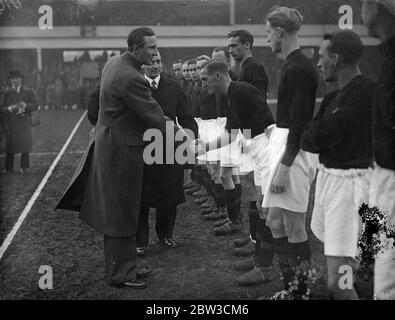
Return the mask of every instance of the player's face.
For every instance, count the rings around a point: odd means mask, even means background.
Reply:
[[[271,49],[272,49],[273,53],[280,53],[281,51],[281,40],[280,33],[278,28],[274,28],[271,26],[269,21],[267,21],[266,26],[266,27],[268,38],[267,40],[270,45]]]
[[[206,89],[209,94],[221,93],[220,92],[220,82],[216,74],[210,74],[207,72],[207,68],[203,68],[201,72],[200,78],[202,82],[202,87]]]
[[[189,66],[186,62],[184,65],[183,63],[182,70],[182,71],[184,79],[188,80],[192,79],[190,77],[189,69]]]
[[[196,66],[197,72],[200,79],[200,75],[202,70],[202,65],[206,62],[208,61],[206,60],[199,60],[198,62],[197,60]]]
[[[182,65],[181,63],[175,63],[177,64],[173,64],[173,70],[175,75],[177,79],[181,79],[183,78],[183,74]]]
[[[197,71],[196,64],[189,64],[189,70],[190,76],[193,81],[199,81],[199,75]]]
[[[319,50],[319,60],[317,66],[317,67],[320,71],[325,82],[329,83],[333,82],[337,80],[336,63],[336,55],[328,52],[328,47],[331,43],[330,40],[324,40]]]
[[[369,35],[373,37],[377,37],[378,36],[377,32],[378,18],[376,13],[377,9],[377,5],[372,2],[368,1],[362,1],[361,17],[364,23],[368,30]]]
[[[233,57],[235,61],[241,61],[244,57],[249,49],[249,45],[247,44],[242,44],[240,41],[240,37],[232,37],[227,40],[227,42],[229,54]]]
[[[139,62],[148,66],[152,65],[152,60],[157,53],[157,41],[156,36],[145,36],[144,39],[144,45],[141,47],[137,47],[136,49],[136,53],[137,59]]]
[[[213,52],[212,55],[212,59],[215,60],[220,60],[225,62],[228,63],[228,61],[226,55],[224,51],[220,50],[221,51]]]
[[[159,76],[159,75],[162,71],[162,63],[160,53],[159,55],[159,51],[158,54],[156,54],[152,60],[152,64],[151,66],[147,66],[145,67],[145,71],[148,77],[152,79],[154,79]]]

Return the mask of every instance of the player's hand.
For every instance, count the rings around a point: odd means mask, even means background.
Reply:
[[[251,150],[251,139],[246,139],[246,138],[242,136],[239,140],[238,142],[240,147],[241,147],[242,153],[246,154],[250,152]]]
[[[200,139],[196,139],[195,141],[196,149],[196,156],[199,156],[205,154],[207,149],[207,145],[204,141]]]
[[[289,171],[290,167],[284,165],[284,164],[280,163],[273,178],[270,188],[270,192],[277,194],[286,192],[286,188],[289,184]]]
[[[268,140],[270,140],[271,135],[273,131],[274,126],[269,127],[271,128],[267,128],[265,129],[265,133],[266,135]]]

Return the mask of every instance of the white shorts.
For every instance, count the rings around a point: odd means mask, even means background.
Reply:
[[[253,159],[252,160],[251,147],[251,140],[247,140],[243,135],[241,142],[242,147],[241,160],[241,164],[239,168],[239,174],[242,175],[246,175],[254,170]]]
[[[375,261],[374,284],[374,290],[375,298],[386,300],[395,300],[395,247],[393,246],[393,242],[386,238],[385,235],[381,235],[381,244],[383,245],[383,249],[379,252]],[[388,214],[388,223],[395,227],[395,171],[383,168],[376,164],[373,173],[370,187],[369,202],[370,207],[378,207],[381,212]]]
[[[217,119],[204,120],[200,119],[198,127],[199,127],[199,138],[205,142],[205,143],[209,143],[216,140],[220,137],[224,129],[219,126]],[[216,150],[212,150],[198,157],[197,158],[200,164],[207,163],[215,163],[221,160],[221,153],[218,148]]]
[[[265,185],[265,189],[261,191],[264,195],[262,207],[267,208],[273,207],[285,209],[291,211],[304,213],[307,211],[308,205],[310,187],[315,177],[318,164],[318,156],[314,154],[300,150],[297,155],[289,171],[290,177],[289,179],[290,183],[286,188],[285,192],[277,194],[270,192],[270,186],[285,150],[289,129],[285,128],[279,128],[275,127],[272,131],[269,142],[270,172],[267,181],[263,181],[261,185]]]
[[[242,163],[242,159],[241,144],[240,139],[242,138],[242,134],[240,131],[235,141],[228,145],[219,149],[221,153],[220,159],[220,163],[221,167],[229,167],[233,168],[237,167],[238,168],[240,167]]]
[[[251,155],[253,162],[254,178],[254,182],[255,186],[261,187],[264,191],[266,188],[266,184],[269,177],[270,171],[270,166],[269,141],[266,134],[263,133],[251,139]]]
[[[324,243],[324,253],[326,256],[343,257],[351,257],[355,258],[359,253],[357,244],[362,228],[362,221],[358,212],[360,207],[363,203],[368,204],[369,187],[372,171],[371,169],[349,169],[351,170],[329,169],[321,165],[317,175],[314,206],[311,223],[311,229],[315,236]]]

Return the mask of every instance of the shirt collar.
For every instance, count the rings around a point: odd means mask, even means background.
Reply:
[[[235,81],[231,81],[231,82],[229,86],[227,94],[227,98],[231,98],[234,88],[235,84]]]
[[[294,57],[298,55],[303,54],[302,50],[299,48],[295,50],[290,53],[287,57],[285,61],[286,61],[286,62],[290,60]]]
[[[21,84],[20,86],[14,87],[12,87],[12,89],[17,91],[17,93],[19,93],[21,89]]]
[[[248,57],[241,65],[241,67],[242,67],[248,63],[246,62],[249,62],[253,60],[255,58],[252,56]]]
[[[160,78],[161,80],[161,76],[160,74],[154,79],[149,78],[145,73],[144,75],[145,77],[149,83],[150,86],[152,86],[152,83],[154,80],[157,86],[159,85]]]

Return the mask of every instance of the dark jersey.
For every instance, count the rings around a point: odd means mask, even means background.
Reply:
[[[281,71],[280,81],[278,89],[278,100],[276,116],[276,120],[278,128],[289,128],[289,132],[285,152],[281,161],[284,165],[291,166],[300,149],[301,137],[302,132],[306,124],[312,120],[314,111],[317,86],[318,84],[316,71],[309,59],[303,54],[301,49],[298,49],[289,54]]]
[[[375,86],[373,81],[363,76],[356,76],[344,88],[335,91],[327,95],[322,102],[320,110],[304,132],[302,142],[302,149],[308,151],[315,153],[319,153],[320,162],[328,168],[344,169],[359,168],[368,168],[372,160],[372,152],[371,131],[367,128],[371,128],[373,94]]]
[[[226,128],[229,132],[233,129],[241,129],[246,138],[252,138],[263,133],[268,126],[274,124],[274,120],[269,107],[266,102],[266,100],[257,88],[250,84],[242,81],[234,82],[232,81],[229,88],[228,95],[228,102],[231,115],[227,121]],[[246,135],[245,130],[251,130],[251,136]]]

